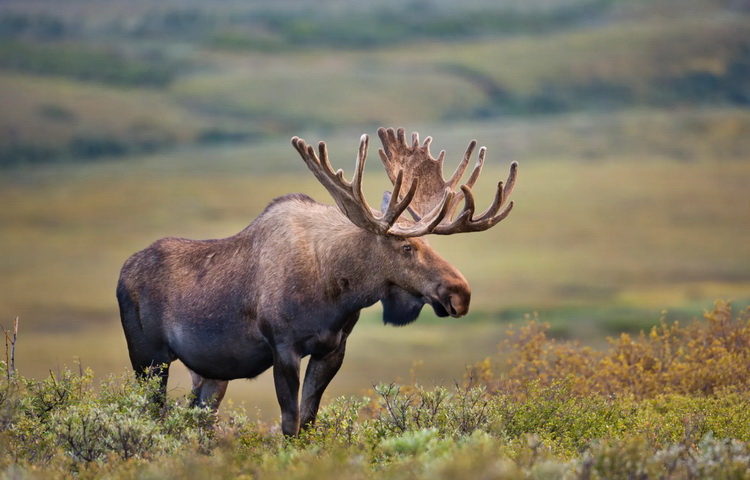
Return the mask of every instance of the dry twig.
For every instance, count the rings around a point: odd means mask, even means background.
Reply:
[[[19,316],[14,319],[13,331],[11,336],[11,331],[5,329],[1,323],[0,328],[2,328],[6,342],[6,358],[7,370],[6,374],[8,381],[15,373],[15,348],[18,332]]]

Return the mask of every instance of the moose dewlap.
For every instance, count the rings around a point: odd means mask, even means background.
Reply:
[[[370,208],[362,193],[362,180],[370,137],[361,136],[353,180],[347,182],[341,170],[333,172],[324,141],[316,149],[294,136],[292,144],[315,176],[329,192],[338,207],[322,204],[303,194],[291,194],[273,200],[261,215],[237,235],[216,240],[161,239],[129,258],[122,268],[116,292],[131,362],[138,375],[159,375],[162,381],[162,395],[165,395],[170,362],[179,359],[192,371],[194,403],[218,409],[230,379],[252,378],[272,367],[284,435],[294,435],[314,422],[323,392],[342,365],[347,338],[357,322],[361,310],[381,301],[385,324],[404,325],[415,320],[426,303],[440,316],[462,317],[469,311],[470,289],[465,277],[428,245],[422,236],[487,230],[506,217],[514,204],[505,202],[515,183],[517,164],[513,162],[507,182],[499,182],[494,200],[486,211],[476,215],[472,188],[480,175],[487,149],[480,148],[476,164],[467,182],[458,186],[477,143],[472,140],[454,174],[446,181],[443,176],[444,150],[435,160],[429,152],[430,136],[422,144],[415,132],[409,145],[403,129],[378,129],[383,148],[378,151],[394,189],[385,193],[381,211]],[[309,361],[300,397],[300,359],[309,355]]]

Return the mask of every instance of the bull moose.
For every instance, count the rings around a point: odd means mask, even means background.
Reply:
[[[129,258],[122,268],[117,288],[121,319],[133,368],[139,376],[159,375],[165,396],[170,362],[179,359],[191,370],[193,403],[217,409],[231,379],[255,377],[272,366],[283,434],[291,436],[314,423],[323,392],[342,365],[347,340],[363,308],[382,302],[384,323],[400,326],[415,321],[425,303],[431,305],[438,316],[462,317],[469,311],[470,289],[464,276],[431,248],[423,237],[428,234],[446,235],[487,230],[505,218],[514,204],[505,202],[515,183],[517,164],[512,163],[507,183],[499,182],[493,202],[485,212],[476,216],[472,190],[484,163],[486,148],[480,148],[477,162],[467,182],[457,188],[477,144],[472,140],[451,179],[443,179],[444,150],[436,159],[430,154],[430,136],[422,144],[415,132],[409,145],[403,129],[378,129],[383,148],[378,151],[394,189],[384,195],[380,212],[372,209],[363,196],[362,181],[370,137],[361,136],[352,182],[331,167],[325,142],[320,142],[317,151],[297,136],[290,141],[314,175],[330,193],[338,207],[319,203],[304,194],[290,194],[273,200],[258,218],[236,235],[224,239],[199,241],[180,238],[163,238]],[[300,406],[300,360],[311,356],[305,375]]]

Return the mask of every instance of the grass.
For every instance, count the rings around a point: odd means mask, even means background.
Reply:
[[[378,384],[365,396],[341,397],[323,404],[315,425],[297,438],[281,438],[277,421],[251,420],[243,409],[233,407],[217,418],[205,410],[187,407],[185,398],[171,398],[163,408],[155,408],[152,401],[158,381],[136,382],[132,374],[112,375],[96,383],[90,369],[61,370],[40,381],[9,373],[6,362],[0,362],[0,473],[18,478],[194,478],[235,478],[247,476],[266,478],[474,478],[565,478],[582,479],[631,478],[635,475],[642,479],[746,478],[750,472],[750,437],[747,382],[750,362],[750,312],[719,301],[701,322],[688,326],[663,324],[640,336],[620,335],[605,351],[547,337],[547,326],[532,320],[519,325],[503,338],[504,352],[476,363],[465,377],[453,386],[426,386],[412,381]]]
[[[68,160],[72,157],[93,158],[97,152],[87,151],[98,148],[103,151],[98,155],[120,153],[120,150],[106,150],[107,144],[127,152],[150,151],[191,141],[208,125],[205,119],[194,118],[183,108],[153,90],[126,90],[51,77],[43,77],[0,72],[0,86],[3,92],[3,109],[0,113],[0,126],[7,134],[0,139],[0,151],[4,156],[6,166],[18,164]],[[35,156],[21,154],[23,148],[45,152]]]
[[[740,15],[696,14],[690,10],[676,9],[663,12],[670,17],[668,23],[661,15],[647,15],[637,20],[615,22],[600,28],[584,29],[543,36],[523,36],[506,40],[500,43],[493,39],[484,39],[447,46],[431,45],[419,56],[421,65],[440,62],[444,58],[454,58],[468,66],[487,72],[501,84],[512,91],[529,94],[546,84],[588,82],[592,80],[614,81],[631,86],[636,92],[648,87],[648,82],[655,78],[673,75],[692,70],[720,71],[737,48],[745,44],[745,39],[741,32],[747,28],[747,19]],[[389,54],[407,63],[413,60],[410,47],[402,47]]]

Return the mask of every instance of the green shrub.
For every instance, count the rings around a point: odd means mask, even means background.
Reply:
[[[143,382],[131,378],[113,377],[100,385],[100,392],[93,389],[90,370],[77,373],[65,370],[56,375],[52,372],[43,382],[16,377],[8,381],[1,395],[3,432],[10,447],[7,452],[16,462],[47,463],[58,456],[70,459],[72,463],[102,461],[113,456],[125,460],[132,458],[151,458],[173,452],[189,444],[202,449],[209,449],[213,440],[212,430],[213,416],[205,410],[189,408],[172,401],[165,411],[154,407],[152,400],[158,388],[157,381]]]
[[[668,478],[750,478],[750,389],[740,382],[726,382],[726,372],[712,364],[718,376],[706,379],[706,372],[686,369],[685,364],[719,354],[741,363],[747,324],[745,312],[734,318],[728,305],[721,303],[705,317],[707,322],[688,327],[662,326],[627,343],[615,339],[608,354],[546,338],[538,322],[526,323],[508,341],[517,347],[513,367],[497,375],[486,361],[475,367],[462,385],[428,388],[418,385],[378,385],[370,398],[340,398],[322,407],[316,423],[296,439],[283,438],[277,425],[249,421],[243,410],[231,409],[219,418],[207,411],[186,406],[183,399],[170,399],[163,408],[150,400],[157,395],[158,380],[138,381],[132,375],[112,376],[95,387],[90,371],[62,371],[39,381],[8,374],[6,362],[0,364],[0,476],[16,478],[240,478],[497,478]],[[656,389],[647,367],[637,371],[641,383],[620,381],[633,365],[660,364],[662,389]],[[584,381],[571,372],[592,372],[592,380]],[[683,378],[678,383],[663,380],[676,378],[679,371]],[[675,392],[675,385],[685,386],[684,391]],[[711,389],[695,387],[710,382]],[[606,384],[610,390],[596,390]]]
[[[490,410],[492,406],[491,399],[481,387],[457,387],[452,391],[439,386],[429,391],[420,386],[401,387],[394,384],[376,386],[375,391],[379,397],[369,405],[370,414],[375,420],[374,427],[379,437],[404,433],[409,431],[429,429],[437,432],[442,436],[455,438],[473,433],[478,430],[485,431],[490,428]]]

